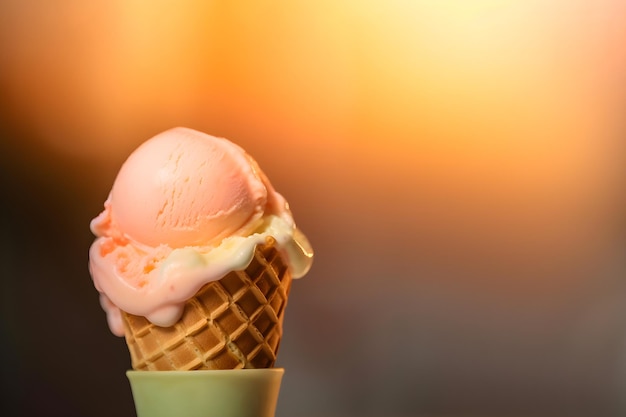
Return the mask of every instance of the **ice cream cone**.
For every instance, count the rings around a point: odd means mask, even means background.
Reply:
[[[240,369],[245,368],[270,368],[274,365],[282,334],[283,317],[291,284],[291,274],[276,248],[274,238],[268,238],[266,244],[257,246],[252,262],[245,270],[231,272],[219,280],[208,283],[191,299],[187,301],[181,319],[171,327],[160,327],[153,324],[144,317],[123,313],[126,341],[130,352],[133,369],[140,371]]]
[[[127,376],[130,382],[138,417],[274,417],[282,377],[285,370],[279,368],[265,369],[212,370],[186,372],[182,371],[128,371]]]
[[[287,202],[273,187],[252,157],[232,142],[186,128],[175,128],[157,135],[140,145],[123,164],[101,212],[89,225],[97,238],[91,246],[89,268],[111,331],[126,338],[133,369],[127,373],[133,392],[138,417],[211,417],[273,417],[283,371],[273,368],[281,339],[283,318],[292,279],[304,276],[311,266],[313,252],[306,237],[297,229]]]

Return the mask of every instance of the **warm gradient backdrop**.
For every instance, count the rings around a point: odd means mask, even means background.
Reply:
[[[318,256],[310,275],[293,285],[279,365],[287,369],[277,415],[286,417],[455,415],[612,416],[626,412],[626,281],[624,220],[626,179],[626,2],[619,0],[533,0],[247,1],[140,0],[86,1],[1,0],[0,5],[0,207],[1,339],[3,391],[0,414],[27,416],[133,416],[134,410],[124,371],[130,366],[124,343],[109,333],[86,267],[90,219],[98,214],[121,163],[139,143],[167,128],[183,125],[228,138],[248,149],[291,205],[299,225],[309,235]]]

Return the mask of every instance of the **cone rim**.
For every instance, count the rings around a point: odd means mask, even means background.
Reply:
[[[224,374],[228,376],[235,376],[235,374],[250,376],[255,374],[259,375],[264,374],[284,374],[285,369],[280,367],[274,368],[250,368],[228,369],[208,369],[186,370],[141,370],[129,369],[125,372],[127,376],[140,377],[153,377],[156,375],[161,375],[165,377],[170,376],[181,376],[200,377],[209,375],[212,376],[220,376],[220,374]]]

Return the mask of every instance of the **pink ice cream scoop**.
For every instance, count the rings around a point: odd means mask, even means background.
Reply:
[[[109,199],[112,207],[111,220],[130,238],[139,243],[152,246],[166,244],[173,248],[194,245],[211,245],[246,228],[250,228],[264,214],[268,199],[268,184],[256,166],[242,149],[227,140],[213,137],[187,128],[177,128],[159,134],[139,147],[125,162],[116,179]]]
[[[216,280],[233,270],[244,269],[250,261],[255,245],[262,243],[267,236],[272,236],[287,259],[295,278],[305,274],[310,265],[312,252],[305,238],[296,228],[286,201],[273,188],[254,160],[242,149],[230,141],[185,128],[176,128],[157,135],[144,143],[131,154],[119,172],[103,211],[90,225],[97,238],[90,249],[90,269],[96,288],[101,292],[101,304],[108,314],[109,325],[115,334],[124,335],[119,309],[133,314],[145,316],[159,326],[169,326],[181,316],[184,302],[209,281]]]

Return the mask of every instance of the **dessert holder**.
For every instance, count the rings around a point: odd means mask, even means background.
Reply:
[[[275,238],[268,237],[265,244],[256,246],[253,258],[245,270],[231,272],[217,281],[210,282],[203,286],[194,297],[187,301],[181,318],[171,327],[159,327],[143,317],[122,312],[127,344],[131,355],[132,369],[140,371],[206,370],[259,369],[270,368],[274,366],[283,331],[283,319],[292,281],[291,273],[277,248]]]
[[[270,368],[268,369],[206,370],[182,371],[127,371],[138,417],[274,417],[284,368]]]

